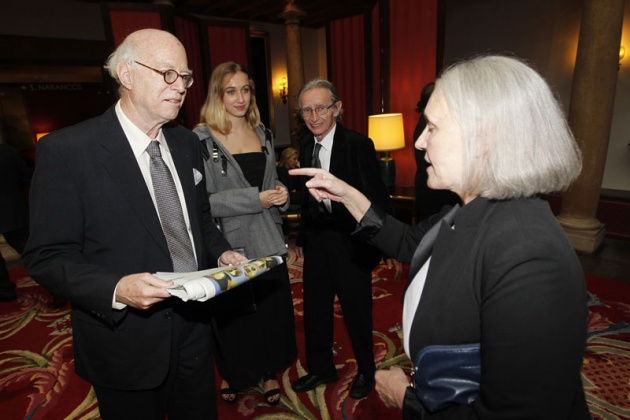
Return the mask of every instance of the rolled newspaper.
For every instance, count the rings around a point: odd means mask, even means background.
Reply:
[[[171,295],[178,297],[184,301],[206,301],[237,286],[249,281],[283,263],[282,257],[278,256],[269,256],[260,258],[248,260],[239,265],[233,266],[222,267],[194,272],[182,273],[175,273],[159,272],[154,274],[163,280],[172,281],[174,284],[166,289]]]

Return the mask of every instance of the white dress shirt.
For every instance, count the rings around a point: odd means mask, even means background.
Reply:
[[[332,128],[330,132],[320,141],[321,147],[319,154],[320,164],[321,162],[321,168],[329,171],[330,166],[333,143],[334,136],[336,129],[336,123]],[[330,199],[324,199],[322,201],[329,213],[332,211],[331,203]],[[319,142],[314,137],[315,144]]]
[[[169,169],[172,175],[182,209],[188,234],[192,244],[194,244],[186,203],[181,183],[170,152],[161,129],[159,131],[156,139],[151,139],[130,120],[123,112],[120,100],[116,104],[115,109],[117,116],[136,159],[152,199],[158,215],[157,206],[150,170],[150,158],[147,149],[151,141],[155,140],[159,141],[162,158]],[[114,292],[114,309],[123,309],[126,305],[116,302]],[[195,253],[195,247],[193,246],[193,253]]]

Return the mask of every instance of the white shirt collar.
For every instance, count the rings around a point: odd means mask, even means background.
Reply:
[[[335,122],[335,124],[327,135],[323,138],[321,142],[319,142],[324,149],[330,152],[332,149],[334,136],[336,129],[337,124]],[[315,143],[317,143],[317,139],[313,136]]]
[[[124,112],[121,106],[121,101],[119,100],[115,106],[115,110],[120,123],[133,151],[135,157],[137,158],[145,152],[149,144],[153,140],[148,136],[129,119]],[[158,133],[157,140],[162,144],[162,149],[168,153],[170,152],[163,135],[162,129],[160,129]]]

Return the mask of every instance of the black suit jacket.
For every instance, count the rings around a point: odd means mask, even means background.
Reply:
[[[480,418],[549,418],[587,418],[588,413],[580,379],[580,371],[586,339],[587,308],[584,277],[578,258],[545,201],[536,198],[507,201],[494,201],[478,198],[461,208],[455,217],[454,230],[442,223],[435,243],[425,284],[410,332],[410,355],[415,356],[424,346],[481,342],[482,370],[480,398],[469,408],[460,407],[445,410],[440,418],[471,418],[473,412]],[[403,262],[410,262],[414,251],[423,235],[438,218],[434,216],[416,227],[410,227],[391,217],[385,217],[382,227],[372,239],[373,243]],[[417,400],[405,398],[407,418],[433,418],[422,409]],[[410,280],[417,273],[409,273]]]
[[[16,149],[8,145],[0,144],[0,233],[13,231],[28,226],[28,206],[25,197],[25,192],[30,182],[32,171],[20,156]]]
[[[143,389],[157,386],[165,377],[169,364],[174,312],[178,312],[195,322],[199,314],[189,314],[202,304],[187,303],[171,298],[145,311],[128,308],[118,312],[111,308],[116,284],[125,275],[144,272],[173,271],[171,259],[155,206],[127,139],[112,107],[101,116],[50,134],[39,142],[36,154],[36,166],[31,189],[31,235],[23,257],[30,275],[52,293],[71,300],[76,372],[92,383],[117,389]],[[193,168],[204,174],[198,138],[190,131],[176,124],[162,127],[183,188],[194,240],[194,245],[200,268],[208,267],[207,250],[213,260],[230,247],[212,223],[204,181],[195,184]]]
[[[359,133],[348,129],[337,123],[333,143],[329,172],[362,192],[367,198],[389,214],[394,212],[390,197],[380,175],[380,172],[373,143],[371,139]],[[322,222],[317,212],[313,212],[309,202],[310,195],[304,184],[309,177],[301,177],[301,188],[304,193],[302,199],[302,208],[301,221],[296,244],[303,247],[308,239],[308,228],[312,228],[322,225],[330,226],[343,232],[350,234],[356,229],[357,223],[342,203],[332,202],[332,213],[324,215],[328,220]],[[301,167],[311,167],[314,144],[313,135],[309,134],[301,140]],[[371,265],[380,258],[380,253],[371,251],[364,255]],[[361,244],[361,241],[357,241],[357,245]]]

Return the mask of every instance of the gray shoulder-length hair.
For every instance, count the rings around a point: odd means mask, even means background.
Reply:
[[[331,97],[332,104],[338,102],[340,99],[338,95],[337,90],[333,83],[325,79],[320,78],[316,78],[309,81],[302,86],[299,91],[297,97],[298,107],[298,115],[300,115],[301,103],[301,97],[304,92],[312,89],[321,88],[329,90]],[[341,121],[343,110],[343,108],[340,108],[336,120]]]
[[[481,56],[455,64],[447,69],[436,82],[434,94],[440,94],[453,116],[459,123],[464,143],[464,192],[492,199],[511,199],[566,190],[579,175],[582,165],[581,153],[568,125],[564,114],[546,82],[538,73],[518,59],[501,56]]]

